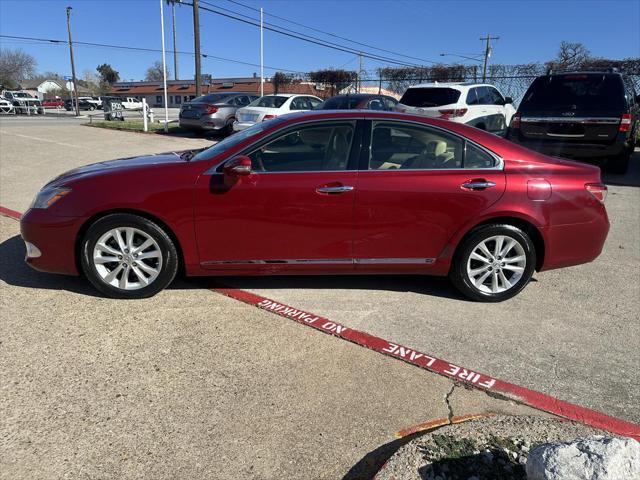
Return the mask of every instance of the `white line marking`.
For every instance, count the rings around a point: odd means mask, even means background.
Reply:
[[[0,130],[0,134],[10,135],[44,142],[56,144],[62,146],[69,147],[80,148],[79,146],[63,142],[59,142],[52,140],[26,135],[14,133],[7,132],[6,130]]]

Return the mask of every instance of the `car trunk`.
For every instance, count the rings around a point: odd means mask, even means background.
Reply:
[[[623,87],[617,76],[609,76],[601,74],[568,74],[539,78],[533,83],[522,102],[519,109],[521,120],[520,133],[525,139],[536,140],[560,141],[568,143],[594,143],[609,144],[616,139],[622,114],[625,107],[623,103],[624,98]]]

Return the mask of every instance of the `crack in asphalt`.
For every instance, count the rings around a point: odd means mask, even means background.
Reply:
[[[453,411],[453,407],[450,401],[450,398],[454,391],[456,387],[456,386],[455,382],[452,386],[450,391],[445,395],[444,400],[448,410],[448,424],[452,424],[453,422],[454,413]]]

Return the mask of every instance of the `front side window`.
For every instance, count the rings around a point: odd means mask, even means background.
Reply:
[[[431,128],[397,123],[376,122],[373,126],[371,142],[369,169],[374,170],[406,169],[415,170],[446,169],[461,168],[463,155],[463,140],[458,137]]]
[[[488,90],[492,100],[492,104],[497,105],[503,105],[505,104],[504,99],[500,93],[496,89],[491,87],[487,87],[487,91]]]
[[[311,107],[306,97],[298,97],[293,99],[290,105],[290,110],[307,110],[311,109]]]
[[[372,99],[369,103],[369,107],[368,108],[372,110],[385,110],[385,108],[383,103],[381,99],[375,98],[376,99]]]
[[[354,123],[340,123],[301,128],[288,133],[260,147],[248,155],[252,160],[252,169],[257,172],[310,172],[346,170],[349,158],[354,132]]]
[[[493,98],[488,88],[486,87],[479,87],[475,90],[477,91],[478,100],[478,104],[482,105],[486,105],[493,104]]]
[[[318,99],[320,98],[311,97],[307,97],[309,104],[310,102],[311,109],[315,109],[322,104],[322,100]]]

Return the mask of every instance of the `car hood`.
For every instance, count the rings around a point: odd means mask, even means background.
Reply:
[[[181,154],[188,152],[198,153],[201,149],[176,152],[171,152],[142,156],[119,159],[107,161],[87,165],[66,172],[60,175],[49,182],[46,186],[60,186],[84,177],[106,174],[130,169],[143,168],[181,163],[185,163],[189,160]]]

